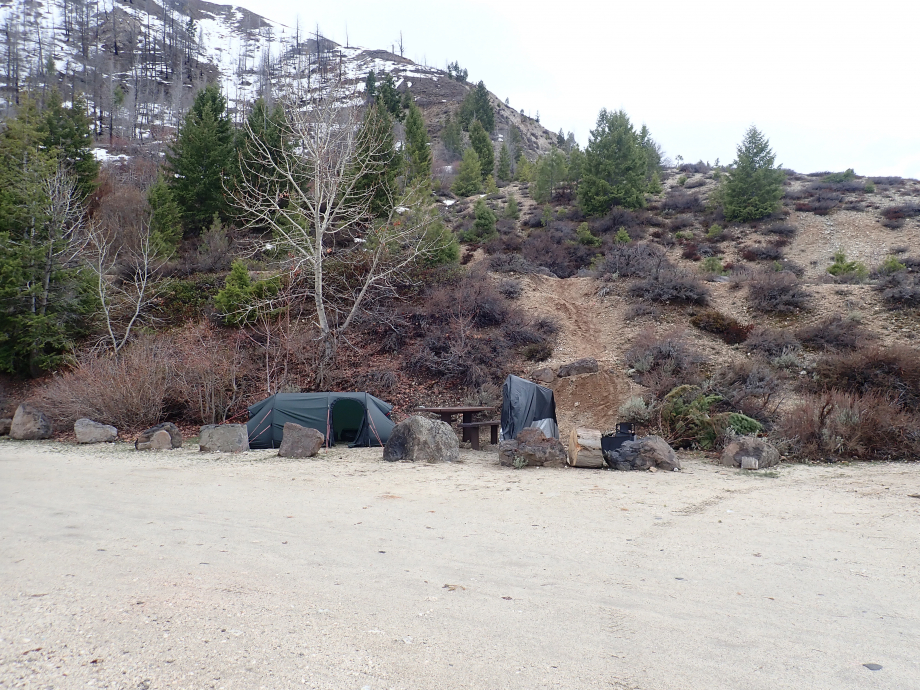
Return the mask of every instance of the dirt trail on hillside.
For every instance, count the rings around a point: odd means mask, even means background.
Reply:
[[[558,419],[563,438],[573,426],[585,426],[606,430],[612,429],[616,422],[618,408],[631,393],[633,385],[626,375],[622,356],[633,334],[622,327],[624,305],[618,301],[599,299],[596,294],[597,282],[591,278],[574,278],[561,279],[542,276],[531,276],[524,283],[525,289],[520,299],[521,306],[533,317],[550,317],[557,320],[560,330],[552,358],[536,366],[549,366],[554,368],[581,358],[595,358],[599,364],[599,373],[556,380],[551,386],[555,394]]]

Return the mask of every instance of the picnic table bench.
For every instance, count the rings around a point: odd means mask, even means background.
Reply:
[[[479,429],[486,426],[490,426],[490,443],[495,446],[498,442],[498,435],[500,424],[500,420],[491,420],[489,421],[479,421],[459,424],[460,428],[467,432],[468,438],[464,439],[469,441],[473,450],[479,450]]]
[[[419,407],[416,411],[437,414],[442,421],[451,425],[455,416],[460,415],[462,420],[458,425],[461,430],[461,437],[464,442],[470,442],[474,449],[479,449],[479,428],[483,426],[492,426],[491,437],[493,445],[498,442],[498,429],[499,421],[473,422],[473,415],[477,413],[495,410],[494,406],[450,406],[448,407]]]

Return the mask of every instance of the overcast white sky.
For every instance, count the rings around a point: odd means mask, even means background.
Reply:
[[[920,24],[920,0],[769,0],[666,0],[625,2],[461,0],[389,2],[354,0],[297,3],[282,0],[228,0],[291,27],[296,18],[338,42],[350,44],[370,48],[389,48],[403,32],[406,57],[442,68],[455,59],[499,97],[539,118],[548,129],[572,131],[584,147],[601,108],[625,109],[637,127],[644,122],[671,158],[730,162],[747,126],[754,124],[769,137],[779,163],[801,172],[854,168],[858,174],[920,177],[920,87],[917,31]]]

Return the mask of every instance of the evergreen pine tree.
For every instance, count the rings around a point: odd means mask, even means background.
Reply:
[[[225,186],[231,184],[238,166],[234,149],[234,134],[230,120],[226,112],[226,102],[217,85],[212,84],[198,92],[192,107],[183,120],[176,137],[166,154],[168,182],[174,198],[182,212],[183,221],[188,229],[198,232],[209,224],[215,212],[226,219],[228,211]]]
[[[476,152],[479,158],[481,171],[483,179],[488,175],[492,174],[494,166],[494,150],[492,142],[489,136],[483,126],[478,120],[474,120],[469,129],[470,142],[471,146]]]
[[[511,164],[510,155],[506,144],[503,142],[500,150],[497,171],[497,176],[499,180],[507,181],[511,179]]]
[[[516,197],[512,192],[508,197],[504,212],[504,216],[507,218],[516,220],[520,217],[519,206]]]
[[[515,178],[518,181],[523,182],[527,182],[531,181],[533,174],[533,166],[522,151],[517,160]]]
[[[80,127],[67,133],[68,125],[54,117],[50,129],[47,113],[40,114],[32,99],[23,97],[15,117],[9,118],[0,134],[0,306],[0,370],[36,375],[59,364],[75,340],[85,334],[95,302],[88,282],[73,258],[74,243],[67,237],[73,226],[59,214],[62,203],[49,196],[49,183],[62,182],[55,192],[66,192],[67,180],[57,176],[56,169],[61,165],[73,175],[75,188],[67,203],[78,211],[85,190],[80,188],[81,179],[73,171],[79,160]],[[84,184],[91,177],[84,167]],[[67,119],[66,108],[58,111]]]
[[[449,114],[441,131],[441,141],[448,154],[455,158],[460,158],[463,153],[463,133],[461,125],[457,119],[452,119]]]
[[[532,183],[530,189],[531,197],[538,203],[545,203],[550,201],[554,193],[566,179],[567,172],[565,155],[557,148],[553,148],[551,152],[542,157],[535,163]]]
[[[47,101],[42,117],[41,133],[45,150],[54,151],[59,160],[65,163],[69,171],[76,177],[80,197],[84,198],[94,191],[100,167],[92,152],[92,136],[91,123],[86,114],[86,105],[82,97],[77,97],[71,107],[64,107],[58,90],[53,89]]]
[[[151,210],[150,225],[150,238],[152,247],[157,254],[164,257],[169,257],[174,253],[182,237],[181,210],[173,197],[172,193],[163,176],[161,171],[156,181],[147,191],[147,200]]]
[[[477,200],[474,211],[475,218],[472,233],[468,234],[467,239],[471,241],[477,241],[482,242],[487,241],[497,236],[496,225],[497,219],[496,215],[488,206],[482,198]]]
[[[366,101],[371,102],[376,96],[376,76],[374,70],[370,70],[365,81],[365,87]]]
[[[406,141],[407,176],[409,180],[429,180],[431,176],[432,156],[427,130],[421,111],[414,102],[410,101],[405,125]]]
[[[459,196],[469,196],[480,192],[482,181],[482,175],[479,157],[474,149],[472,147],[465,149],[458,173],[453,185],[453,192]]]
[[[285,111],[279,102],[270,111],[261,97],[255,102],[247,119],[247,126],[240,137],[239,156],[241,166],[240,175],[254,188],[259,190],[262,194],[276,197],[286,191],[288,183],[279,177],[278,171],[284,168],[282,164],[285,143],[284,134],[287,126]],[[269,164],[265,161],[266,156],[276,164]]]
[[[746,222],[761,219],[773,213],[777,208],[783,193],[783,182],[786,174],[774,167],[775,156],[769,145],[769,141],[752,125],[747,131],[742,142],[737,148],[737,157],[723,189],[723,201],[724,213],[727,220],[739,222]]]
[[[394,119],[401,121],[403,116],[400,96],[396,89],[395,81],[392,74],[387,74],[383,80],[376,86],[376,93],[377,101],[388,113]]]
[[[602,109],[598,117],[596,128],[591,131],[591,138],[586,150],[581,182],[578,189],[578,199],[582,212],[587,215],[604,214],[615,204],[628,208],[638,208],[644,205],[644,194],[648,186],[646,175],[648,164],[647,156],[625,111],[612,112]]]
[[[356,188],[360,194],[373,187],[375,191],[370,210],[377,216],[387,216],[392,209],[392,201],[396,196],[398,176],[402,173],[402,158],[396,150],[393,132],[393,123],[385,106],[378,100],[377,104],[366,111],[358,146],[362,149],[356,154],[355,160],[367,162],[369,170],[356,181]],[[376,152],[373,156],[369,155],[369,151]]]
[[[660,145],[651,138],[647,125],[643,124],[638,134],[639,143],[645,153],[647,165],[646,170],[646,180],[648,184],[648,191],[652,194],[656,194],[661,193],[660,176],[662,153]]]
[[[475,89],[471,90],[464,99],[458,112],[458,118],[464,131],[469,131],[473,121],[478,120],[486,131],[490,133],[494,130],[494,110],[490,100],[488,91],[481,80]]]

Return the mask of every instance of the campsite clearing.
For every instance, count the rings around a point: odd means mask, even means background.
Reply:
[[[498,467],[495,453],[462,451],[460,464],[383,464],[380,449],[334,447],[316,460],[290,461],[269,450],[233,455],[199,453],[196,446],[155,453],[135,453],[126,443],[81,447],[50,442],[0,442],[0,687],[221,688],[622,688],[636,689],[916,688],[920,672],[920,580],[918,464],[783,466],[771,472],[740,472],[682,455],[685,472],[619,472],[565,468],[512,470]]]

